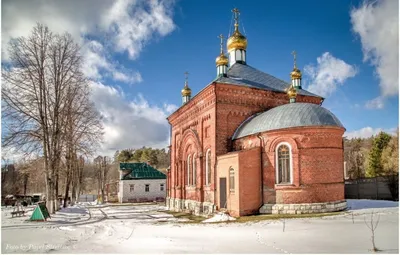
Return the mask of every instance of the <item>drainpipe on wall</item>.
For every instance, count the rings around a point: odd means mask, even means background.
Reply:
[[[260,140],[260,154],[261,172],[261,204],[260,208],[261,207],[264,205],[264,199],[263,190],[264,192],[263,177],[264,170],[263,165],[263,153],[264,141],[264,137],[260,134],[262,133],[258,133],[257,136]]]
[[[213,152],[215,158],[213,166],[214,174],[214,188],[213,190],[214,198],[213,202],[216,209],[217,207],[216,201],[217,195],[217,176],[216,165],[217,158],[216,151],[217,145],[216,147],[216,142],[215,140],[214,146],[214,153],[211,148],[211,155],[213,155]],[[217,99],[216,86],[216,82],[211,83],[214,87],[215,105],[215,113],[214,117],[215,121],[215,132],[216,131],[218,122],[217,117],[217,112],[218,108]],[[214,135],[215,137],[213,138],[216,138],[216,133]],[[211,147],[212,148],[212,144]]]

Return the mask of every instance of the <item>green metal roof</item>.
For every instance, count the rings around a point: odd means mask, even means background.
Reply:
[[[121,177],[121,180],[126,180],[145,179],[166,179],[166,175],[163,173],[152,167],[146,163],[120,163],[120,171],[128,172],[129,170],[129,173]]]

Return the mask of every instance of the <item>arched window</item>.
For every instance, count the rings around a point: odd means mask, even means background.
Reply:
[[[234,193],[235,189],[235,172],[233,168],[231,166],[229,169],[229,188],[231,193]]]
[[[187,161],[187,185],[190,185],[191,177],[190,179],[191,173],[191,169],[190,171],[191,167],[191,157],[189,154]]]
[[[208,149],[206,155],[206,182],[205,180],[206,185],[210,185],[211,183],[211,151],[212,150]]]
[[[195,185],[196,185],[196,156],[197,155],[193,154],[193,180],[192,184]]]
[[[277,176],[276,180],[278,184],[288,184],[292,182],[292,171],[291,152],[291,148],[289,144],[287,143],[282,143],[277,146],[276,153],[276,171]]]

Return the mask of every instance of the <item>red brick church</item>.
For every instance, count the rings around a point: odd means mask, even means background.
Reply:
[[[192,98],[187,78],[182,93],[183,105],[168,117],[171,128],[171,166],[168,172],[167,185],[167,205],[170,210],[191,212],[200,215],[210,215],[219,210],[227,210],[233,217],[258,213],[291,214],[337,211],[347,208],[344,198],[343,153],[342,136],[345,130],[340,121],[328,110],[321,106],[324,99],[303,89],[301,84],[302,74],[296,66],[296,57],[291,75],[291,84],[250,66],[246,60],[247,38],[239,32],[239,11],[234,9],[235,20],[234,31],[227,41],[228,58],[224,53],[221,36],[221,53],[216,59],[217,77]]]

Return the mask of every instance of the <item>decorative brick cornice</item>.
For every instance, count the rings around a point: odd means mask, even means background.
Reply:
[[[179,120],[182,115],[193,114],[193,108],[195,108],[194,110],[194,114],[197,113],[202,110],[206,107],[215,102],[216,101],[212,98],[215,97],[215,91],[214,84],[212,83],[207,86],[189,101],[189,102],[182,106],[168,117],[167,120],[171,123],[169,124],[175,125],[176,123],[181,121]],[[199,104],[201,104],[200,108]]]

